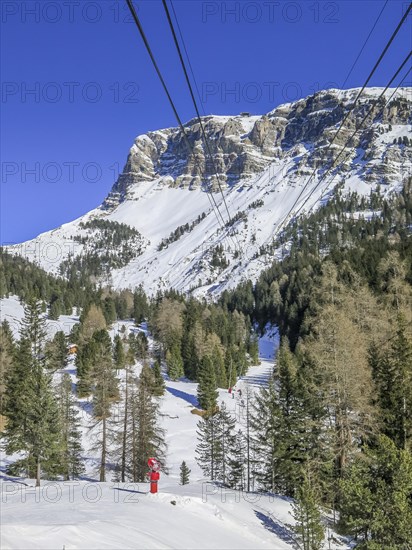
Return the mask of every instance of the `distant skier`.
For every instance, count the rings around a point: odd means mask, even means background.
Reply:
[[[238,389],[238,394],[240,399],[242,397],[242,393],[241,389]]]

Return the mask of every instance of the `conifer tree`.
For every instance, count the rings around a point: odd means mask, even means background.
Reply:
[[[165,383],[164,379],[162,375],[160,358],[156,358],[153,366],[154,386],[153,391],[153,395],[157,397],[164,395],[165,389]]]
[[[25,314],[22,324],[21,338],[14,367],[8,375],[5,402],[5,411],[8,421],[2,436],[5,440],[5,449],[8,454],[19,452],[25,453],[27,457],[26,463],[29,475],[36,475],[36,487],[40,485],[42,471],[53,475],[57,470],[60,435],[57,404],[52,389],[51,378],[45,371],[45,356],[44,352],[45,332],[45,322],[39,301],[32,301],[25,308]]]
[[[171,349],[166,352],[166,362],[168,369],[168,373],[171,380],[176,380],[184,375],[183,365],[183,361],[181,355],[180,349],[178,345],[174,344]]]
[[[148,317],[149,308],[146,295],[140,285],[135,291],[133,297],[133,316],[135,320],[136,325],[142,323],[144,319]]]
[[[66,363],[67,357],[67,344],[66,337],[63,331],[57,331],[52,341],[46,343],[47,366],[49,370],[54,371],[64,368]]]
[[[231,472],[232,458],[235,440],[234,429],[235,421],[228,411],[224,403],[222,403],[219,411],[212,415],[207,415],[199,422],[197,434],[198,438],[198,444],[196,448],[197,460],[205,475],[214,481],[219,481],[226,485],[231,483]]]
[[[237,379],[237,373],[236,364],[233,358],[231,351],[232,350],[228,347],[226,350],[225,357],[225,363],[227,374],[227,383],[229,388],[233,387],[236,383]]]
[[[182,461],[180,468],[180,484],[183,485],[189,484],[189,479],[191,471],[188,467],[185,461]]]
[[[123,412],[122,427],[119,435],[120,441],[120,462],[119,466],[120,476],[120,481],[125,483],[127,468],[128,436],[129,422],[131,406],[130,388],[132,381],[132,374],[131,367],[134,362],[134,356],[130,349],[126,359],[125,391],[124,392],[122,414]]]
[[[220,441],[220,461],[217,461],[217,479],[226,485],[230,479],[230,460],[233,453],[235,438],[234,434],[235,424],[235,420],[228,411],[224,402],[221,402],[220,409],[216,416],[219,422],[218,428]]]
[[[410,452],[397,448],[392,440],[385,436],[381,435],[373,446],[365,449],[365,453],[354,460],[340,486],[342,496],[340,508],[340,520],[341,528],[347,533],[355,537],[360,541],[359,548],[378,550],[409,548],[412,537],[412,503],[410,497],[412,493],[412,458]]]
[[[284,453],[284,443],[282,439],[283,431],[283,420],[278,395],[273,378],[271,378],[267,387],[262,386],[256,395],[252,407],[252,418],[251,422],[253,430],[253,434],[252,445],[254,449],[254,454],[259,458],[254,467],[254,472],[261,487],[265,490],[273,492],[284,492],[285,488],[283,477],[281,474],[280,462]]]
[[[84,472],[84,465],[82,461],[82,450],[80,424],[79,414],[76,408],[71,388],[72,384],[70,376],[67,372],[62,374],[58,390],[58,394],[59,416],[62,438],[60,456],[61,454],[60,464],[62,472],[66,480],[77,478]]]
[[[297,357],[291,352],[288,341],[284,338],[279,349],[274,377],[278,390],[278,398],[281,414],[281,425],[280,438],[281,457],[278,472],[282,477],[284,495],[294,496],[295,488],[299,485],[301,478],[301,470],[308,458],[308,427],[313,428],[309,422],[302,397],[302,386],[300,385],[299,368]]]
[[[222,456],[221,443],[219,431],[219,419],[217,414],[204,416],[198,423],[197,435],[198,443],[196,447],[196,459],[204,474],[207,477],[214,481],[219,479],[220,468],[219,467],[222,461]]]
[[[124,347],[122,339],[119,334],[116,334],[115,338],[114,339],[114,346],[113,355],[115,368],[119,370],[124,368],[126,359]]]
[[[225,365],[224,361],[224,357],[221,350],[216,346],[215,346],[210,356],[215,368],[216,381],[218,388],[228,388],[228,383]]]
[[[7,321],[3,321],[0,326],[0,414],[3,414],[4,406],[4,397],[6,389],[6,382],[10,371],[13,367],[15,349],[15,345],[12,333],[9,325]]]
[[[294,518],[296,522],[294,529],[302,550],[319,550],[323,547],[324,533],[324,527],[322,524],[320,511],[314,486],[310,476],[306,472],[302,484],[298,487],[295,501],[292,506]]]
[[[116,320],[117,316],[116,311],[115,302],[112,296],[107,296],[104,301],[103,304],[103,313],[107,324],[110,325]]]
[[[99,477],[101,481],[105,481],[108,458],[109,439],[108,434],[108,425],[111,414],[111,406],[113,402],[118,396],[118,389],[112,362],[111,342],[109,334],[104,329],[94,333],[94,338],[96,345],[96,353],[94,358],[93,371],[93,416],[96,421],[93,427],[97,427],[98,433],[94,449],[100,453]]]
[[[148,376],[142,372],[138,380],[133,383],[130,392],[130,410],[128,432],[128,453],[129,457],[128,472],[133,482],[144,481],[147,473],[147,461],[151,456],[156,457],[165,471],[166,467],[166,461],[165,457],[166,445],[164,441],[164,431],[158,424],[158,406],[152,397],[152,386]]]
[[[234,435],[233,444],[229,457],[228,466],[229,471],[228,480],[230,487],[240,490],[244,490],[246,486],[246,467],[247,445],[245,437],[241,430],[238,430],[236,434]]]
[[[197,393],[199,404],[202,408],[204,410],[210,413],[216,410],[218,393],[217,390],[215,371],[212,361],[207,355],[202,360],[198,375],[199,381]]]
[[[384,428],[384,432],[402,449],[411,449],[412,445],[412,341],[407,334],[407,325],[403,316],[399,315],[397,321],[397,328],[391,343],[389,351],[379,354],[379,350],[371,348],[369,358],[379,393],[379,401]]]
[[[194,335],[192,331],[188,329],[188,331],[184,330],[182,340],[182,356],[184,371],[184,375],[191,380],[197,380],[197,373],[199,365],[199,360],[196,348]]]
[[[49,313],[49,319],[53,320],[57,320],[61,314],[62,315],[64,312],[64,306],[63,302],[59,299],[54,299],[56,300],[53,300],[50,306]]]

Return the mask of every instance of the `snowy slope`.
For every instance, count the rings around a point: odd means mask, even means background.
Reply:
[[[361,132],[354,147],[348,149],[348,157],[333,175],[318,183],[324,170],[340,151],[351,131],[342,131],[343,138],[328,146],[347,108],[357,95],[358,90],[329,90],[295,103],[281,106],[264,117],[206,117],[211,139],[219,143],[215,160],[225,166],[223,193],[226,203],[219,192],[206,193],[202,186],[197,185],[196,167],[191,160],[185,160],[176,144],[178,138],[177,129],[167,129],[138,137],[130,152],[124,172],[103,205],[82,217],[10,250],[38,263],[49,272],[58,273],[61,261],[84,254],[85,246],[78,239],[79,235],[95,239],[94,235],[79,226],[86,221],[97,218],[126,224],[137,229],[142,236],[142,249],[126,266],[111,270],[109,278],[103,281],[117,288],[133,288],[141,283],[149,294],[170,287],[199,294],[217,294],[247,278],[256,279],[260,272],[273,261],[273,256],[266,256],[260,248],[270,244],[293,217],[317,208],[330,194],[337,184],[342,184],[346,191],[353,190],[368,196],[379,184],[386,195],[398,190],[409,173],[412,159],[412,147],[393,143],[396,139],[411,136],[410,114],[411,106],[407,89],[399,89],[396,98],[403,98],[402,108],[396,105]],[[378,87],[366,90],[356,117],[363,116],[363,107],[369,107],[382,91]],[[186,224],[194,226],[159,251],[159,244],[179,227]],[[212,265],[213,248],[221,245],[228,267]],[[199,147],[193,122],[188,125],[195,146]],[[232,166],[243,161],[239,177],[235,177]],[[242,217],[229,226],[226,205],[232,219],[243,213]],[[314,177],[309,181],[314,165],[317,170]],[[215,201],[221,216],[210,204]],[[200,223],[195,220],[204,214]],[[386,93],[388,99],[393,90]]]
[[[278,498],[258,495],[249,497],[252,503],[238,495],[213,494],[214,488],[199,484],[183,487],[164,487],[158,496],[147,494],[148,488],[146,484],[95,484],[84,482],[52,483],[37,491],[33,488],[6,482],[1,485],[3,504],[1,514],[2,525],[0,542],[2,549],[51,549],[55,550],[90,549],[247,549],[253,550],[262,549],[285,550],[293,548],[287,541],[291,537],[283,526],[283,522],[291,522],[289,501]]]
[[[18,339],[20,337],[21,321],[24,316],[24,305],[22,304],[17,296],[8,296],[10,297],[0,299],[0,324],[4,321],[8,322],[14,337]],[[65,335],[68,335],[71,331],[74,325],[79,322],[79,316],[72,314],[74,315],[61,315],[57,320],[46,319],[46,324],[47,338],[51,340],[58,331],[63,331]]]
[[[158,495],[149,495],[148,483],[95,483],[92,458],[87,462],[88,472],[84,480],[68,482],[43,482],[43,486],[36,490],[33,486],[33,480],[10,478],[0,473],[1,508],[0,513],[0,547],[5,550],[18,549],[134,549],[251,549],[293,550],[293,535],[288,524],[293,524],[290,499],[269,494],[243,493],[221,488],[206,482],[194,459],[196,442],[196,425],[199,418],[190,412],[196,402],[196,384],[183,381],[166,381],[167,391],[161,402],[161,422],[167,433],[169,475],[161,475]],[[236,387],[245,389],[247,383],[255,387],[266,380],[273,367],[273,358],[279,341],[275,331],[260,339],[261,365],[252,368]],[[91,441],[90,432],[87,428],[90,422],[85,399],[79,402],[84,430],[84,443],[88,457]],[[220,397],[241,423],[240,404],[238,399],[232,399],[227,391],[220,390]],[[184,459],[192,471],[190,484],[182,487],[178,484],[180,463]],[[115,324],[113,331],[119,330],[123,323],[130,330],[135,330],[129,322]],[[346,550],[349,546],[332,542],[330,548]],[[1,456],[1,473],[10,457]],[[72,364],[65,369],[75,378]]]

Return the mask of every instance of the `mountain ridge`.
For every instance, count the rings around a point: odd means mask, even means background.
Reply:
[[[322,181],[327,168],[382,92],[382,88],[368,88],[347,117],[360,89],[320,91],[306,98],[279,106],[265,115],[207,116],[202,118],[213,159],[208,158],[198,121],[194,118],[185,124],[190,151],[179,128],[162,129],[138,136],[132,145],[123,171],[102,205],[77,219],[27,242],[8,249],[40,264],[47,271],[58,274],[74,265],[80,271],[89,261],[95,266],[90,274],[102,284],[120,288],[134,287],[140,284],[151,294],[171,287],[181,291],[216,295],[248,278],[254,279],[277,256],[262,253],[296,213],[307,212],[321,204],[339,186],[344,193],[355,190],[361,194],[369,194],[380,187],[383,194],[389,194],[400,188],[405,177],[404,168],[412,156],[410,144],[412,102],[407,88],[398,89],[398,95],[386,104],[394,90],[388,90],[379,104],[372,121],[351,142],[347,159]],[[118,237],[128,233],[124,226],[129,226],[134,233],[131,241]],[[106,226],[89,229],[94,220],[105,220]],[[337,138],[332,137],[346,116],[346,121]],[[219,184],[230,214],[230,220],[226,211]],[[315,175],[311,185],[307,185],[313,171]],[[220,215],[213,206],[218,204]],[[213,174],[216,166],[218,177]]]

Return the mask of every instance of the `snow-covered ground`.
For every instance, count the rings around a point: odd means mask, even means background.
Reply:
[[[18,339],[20,334],[21,322],[24,316],[24,305],[22,304],[17,296],[8,296],[10,297],[0,299],[0,324],[4,321],[8,321],[14,337]],[[63,331],[65,335],[68,335],[71,331],[74,325],[79,322],[79,317],[74,314],[70,315],[61,315],[57,320],[46,319],[46,329],[48,339],[52,339],[56,332]]]
[[[46,484],[39,490],[17,483],[4,481],[1,486],[2,494],[1,527],[0,541],[2,549],[51,549],[55,550],[90,549],[269,549],[277,550],[291,549],[291,533],[283,524],[293,522],[289,513],[291,504],[286,499],[264,495],[241,494],[220,490],[208,483],[193,483],[183,487],[162,483],[159,495],[149,495],[147,484],[125,484],[80,482],[52,483]]]
[[[167,434],[169,475],[161,475],[158,495],[150,495],[148,483],[96,483],[93,471],[94,459],[87,460],[88,471],[82,480],[67,482],[44,482],[40,489],[34,489],[33,480],[10,478],[3,472],[10,458],[1,455],[0,476],[1,507],[0,514],[0,547],[5,550],[18,549],[117,549],[265,549],[280,550],[293,549],[293,534],[288,524],[293,524],[290,499],[274,495],[238,492],[218,487],[204,480],[202,473],[194,459],[196,440],[196,426],[200,418],[190,412],[197,405],[196,395],[197,383],[166,380],[166,393],[161,399],[161,423]],[[237,384],[237,388],[264,383],[272,370],[278,341],[277,331],[273,330],[260,339],[260,365],[252,368]],[[80,400],[86,456],[90,456],[89,411],[86,400]],[[220,390],[220,397],[235,414],[239,423],[240,398],[233,399],[227,390]],[[189,485],[179,486],[179,468],[183,459],[192,470]],[[124,323],[128,330],[134,330],[129,322],[119,322],[112,330],[113,335]],[[65,369],[76,379],[72,363]],[[331,548],[344,549],[348,546],[331,544]]]

